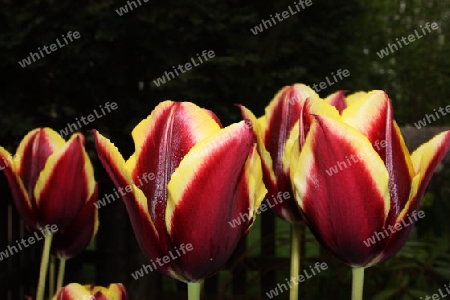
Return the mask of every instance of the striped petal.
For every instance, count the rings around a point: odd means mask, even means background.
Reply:
[[[101,162],[118,190],[123,190],[127,187],[132,192],[120,193],[125,204],[135,236],[141,249],[146,257],[148,261],[154,259],[163,257],[166,252],[162,250],[167,248],[171,245],[162,244],[159,232],[157,231],[149,212],[148,203],[147,199],[141,189],[134,184],[131,175],[131,171],[128,169],[124,159],[116,147],[106,138],[94,130],[96,148]],[[176,278],[174,270],[178,271],[176,265],[171,262],[158,269],[164,274]]]
[[[53,300],[82,300],[86,299],[93,300],[128,300],[128,296],[126,292],[125,287],[121,284],[111,284],[108,288],[97,286],[91,285],[87,285],[83,286],[77,283],[71,283],[66,286],[61,288],[53,298]]]
[[[98,210],[94,204],[97,200],[97,184],[96,186],[93,195],[77,215],[71,224],[69,224],[62,232],[62,230],[55,233],[52,243],[52,253],[56,255],[59,258],[71,258],[82,252],[94,238],[97,232],[99,224],[98,215]]]
[[[325,102],[326,102],[334,107],[338,110],[339,114],[342,114],[343,110],[347,107],[345,96],[345,91],[341,91],[343,90],[339,91],[338,91],[330,95],[325,98]]]
[[[382,255],[379,260],[381,262],[395,255],[405,243],[409,236],[409,234],[413,227],[413,223],[405,228],[404,224],[411,224],[411,220],[415,221],[414,212],[417,213],[420,206],[420,202],[424,195],[433,173],[448,151],[450,147],[450,131],[445,131],[432,138],[431,140],[423,144],[417,149],[413,153],[411,157],[414,168],[416,174],[412,182],[411,192],[408,198],[409,199],[396,220],[396,224],[403,224],[403,230],[397,231],[391,235]]]
[[[193,249],[180,257],[184,271],[191,281],[196,281],[211,275],[220,269],[230,257],[252,221],[249,217],[249,210],[253,211],[254,206],[261,202],[266,190],[260,182],[262,180],[261,171],[255,162],[254,139],[252,129],[243,121],[225,128],[215,135],[196,144],[181,162],[179,167],[174,172],[168,186],[169,198],[166,214],[167,227],[174,245],[191,244]],[[240,217],[240,213],[248,214],[242,226],[236,229],[230,229],[230,221]],[[250,175],[252,171],[256,172]]]
[[[265,122],[265,116],[260,117],[262,118],[257,119],[251,111],[244,106],[240,105],[241,113],[244,119],[250,120],[255,135],[257,140],[257,145],[258,151],[260,156],[263,169],[264,181],[268,187],[272,187],[268,189],[275,189],[277,182],[274,172],[272,168],[273,162],[271,155],[266,149],[264,144],[262,127]]]
[[[134,157],[127,161],[127,165],[131,172],[134,181],[145,172],[155,174],[155,179],[140,187],[146,197],[150,215],[160,236],[160,242],[167,252],[173,248],[166,233],[165,220],[165,214],[167,199],[167,185],[172,174],[182,159],[196,143],[219,131],[220,127],[215,118],[210,117],[212,113],[189,102],[178,102],[166,101],[159,104],[148,117],[137,125],[132,132],[136,150]]]
[[[80,134],[74,134],[63,148],[49,156],[45,165],[37,180],[34,190],[34,195],[41,220],[46,224],[56,224],[62,230],[71,223],[84,205],[92,195],[95,189],[95,182],[93,168],[88,156],[84,149],[84,137]]]
[[[313,125],[307,137],[298,162],[299,166],[295,173],[290,173],[296,198],[312,231],[323,245],[331,251],[336,257],[353,266],[364,265],[380,252],[384,244],[381,242],[370,248],[366,247],[363,241],[372,236],[375,231],[382,228],[389,212],[389,202],[388,173],[382,160],[373,149],[369,141],[358,131],[336,119],[316,115],[317,121]],[[307,178],[312,175],[316,178],[315,182],[308,181]]]
[[[20,158],[20,162],[18,168],[18,175],[22,178],[25,187],[29,194],[29,198],[35,206],[35,202],[33,192],[40,173],[43,169],[50,155],[64,147],[66,141],[56,132],[49,128],[39,128],[29,132],[22,140],[17,149],[16,156]]]
[[[40,224],[33,204],[30,200],[28,193],[26,190],[21,178],[18,174],[16,161],[12,157],[10,153],[2,147],[0,147],[0,158],[1,166],[0,168],[4,173],[7,179],[14,199],[15,205],[20,215],[23,219],[26,225],[34,230],[38,230],[40,226],[45,224]]]
[[[350,105],[342,114],[342,120],[358,130],[369,139],[374,149],[384,161],[389,174],[389,181],[391,196],[391,204],[390,215],[387,223],[392,224],[397,218],[401,210],[405,205],[408,200],[412,178],[414,173],[409,153],[399,129],[393,120],[393,113],[391,103],[385,92],[381,91],[372,91],[362,95]]]

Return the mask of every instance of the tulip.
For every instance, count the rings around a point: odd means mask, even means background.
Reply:
[[[345,107],[341,111],[323,100],[307,99],[302,114],[304,126],[300,125],[298,135],[290,137],[289,143],[292,147],[286,151],[284,160],[289,162],[291,169],[290,175],[295,197],[309,227],[321,244],[340,260],[353,267],[354,281],[353,299],[361,299],[364,269],[382,262],[396,254],[405,243],[417,218],[411,218],[416,215],[427,186],[434,171],[450,147],[450,131],[443,132],[422,145],[410,155],[399,129],[393,118],[392,104],[384,91],[372,91],[368,93],[359,93],[348,96]],[[374,244],[367,246],[367,241],[382,232],[387,235]],[[397,229],[402,225],[402,229],[391,232],[392,227]]]
[[[122,193],[122,198],[126,206],[135,235],[142,250],[153,267],[169,277],[188,283],[197,283],[218,271],[227,262],[239,243],[248,232],[255,219],[257,210],[267,191],[263,183],[260,159],[256,149],[256,143],[249,121],[244,121],[222,128],[218,119],[213,113],[188,102],[165,101],[159,104],[149,116],[138,124],[132,132],[135,147],[135,151],[126,162],[116,147],[106,138],[94,130],[97,151],[101,161],[118,190],[126,189],[128,193]],[[232,220],[242,219],[242,225],[230,229]],[[145,182],[139,177],[146,173],[155,175]],[[188,284],[190,291],[199,288],[198,284],[192,285]]]
[[[283,164],[282,160],[286,147],[289,149],[292,145],[287,144],[290,135],[297,136],[301,114],[306,99],[311,98],[319,99],[317,93],[309,87],[302,84],[296,84],[292,86],[287,86],[280,90],[265,109],[265,115],[257,119],[251,111],[241,105],[241,111],[244,117],[252,120],[254,130],[255,134],[258,138],[258,151],[261,157],[263,169],[263,176],[268,192],[266,200],[269,207],[277,216],[288,222],[292,225],[291,242],[291,277],[297,276],[300,272],[301,227],[302,217],[292,191],[290,179],[290,168],[289,164]],[[329,97],[328,102],[341,106],[342,93],[338,93]],[[298,299],[298,285],[294,285],[290,290],[290,299]],[[283,201],[276,201],[272,200],[280,193],[288,193],[289,197],[284,198]]]
[[[96,234],[98,226],[98,212],[93,204],[97,198],[97,185],[94,178],[93,168],[84,148],[84,137],[80,134],[74,134],[67,142],[50,128],[39,128],[28,133],[19,145],[14,159],[4,148],[0,147],[0,160],[5,162],[4,171],[12,192],[17,209],[28,228],[36,234],[40,232],[48,232],[48,225],[56,226],[58,232],[46,235],[41,266],[41,277],[44,281],[48,262],[48,253],[52,244],[52,251],[60,260],[60,275],[58,281],[60,285],[66,259],[72,257],[82,251],[90,242]],[[38,300],[43,296],[42,285],[38,285]]]
[[[108,288],[98,286],[90,285],[85,285],[83,286],[77,283],[71,283],[66,286],[61,288],[57,293],[52,299],[55,300],[128,300],[127,293],[125,287],[121,283],[115,284],[110,284]]]

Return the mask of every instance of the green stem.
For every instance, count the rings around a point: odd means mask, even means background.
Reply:
[[[200,300],[201,288],[201,282],[189,282],[188,285],[188,300]]]
[[[58,276],[57,281],[57,290],[58,292],[61,288],[63,284],[64,276],[65,272],[66,258],[61,258],[59,264]]]
[[[297,278],[300,272],[301,244],[301,236],[302,230],[301,225],[297,224],[292,225],[291,236],[291,266],[290,270],[291,280],[293,277]],[[298,296],[299,284],[293,284],[290,289],[290,300],[298,300]]]
[[[46,234],[45,237],[44,249],[43,250],[41,260],[40,271],[38,285],[36,295],[36,300],[43,300],[45,291],[45,286],[48,267],[51,244],[53,236],[52,234]]]
[[[364,275],[364,267],[356,267],[352,268],[352,300],[361,300],[363,299],[363,295]]]
[[[56,262],[55,256],[51,255],[50,257],[49,276],[49,300],[51,300],[53,295],[55,294],[55,260]]]

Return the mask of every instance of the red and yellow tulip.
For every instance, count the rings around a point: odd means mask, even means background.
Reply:
[[[90,285],[85,285],[83,286],[77,283],[71,283],[66,286],[61,288],[53,298],[53,300],[128,300],[127,292],[122,284],[112,284],[107,288],[98,286]]]
[[[97,210],[93,204],[97,199],[97,185],[94,178],[93,168],[84,148],[84,137],[80,134],[74,134],[67,143],[58,133],[49,128],[41,128],[30,131],[23,139],[19,145],[14,159],[4,148],[0,147],[0,161],[6,161],[4,171],[10,186],[18,212],[31,231],[38,231],[49,225],[56,225],[58,229],[53,238],[52,250],[57,257],[69,258],[79,253],[86,247],[96,234],[98,225]]]
[[[242,121],[224,128],[213,113],[188,102],[165,101],[159,104],[149,116],[138,124],[131,133],[135,144],[135,151],[126,162],[116,147],[106,138],[95,131],[95,138],[98,154],[103,165],[118,188],[129,187],[129,192],[122,195],[137,239],[148,260],[153,262],[166,256],[173,257],[165,263],[156,265],[159,271],[173,278],[186,282],[197,282],[215,273],[226,263],[241,240],[247,233],[255,218],[255,213],[264,197],[266,190],[262,181],[262,170],[254,136],[249,121]],[[229,222],[240,217],[240,214],[247,214],[247,220],[240,226],[231,229]],[[191,244],[191,250],[180,255],[168,256],[182,245]],[[154,173],[154,179],[142,185],[136,183],[144,173]]]
[[[338,258],[353,267],[368,267],[381,262],[395,255],[405,243],[413,226],[408,226],[396,232],[368,247],[364,242],[376,233],[396,226],[417,212],[426,188],[434,171],[450,147],[450,131],[443,132],[422,145],[410,155],[399,129],[393,118],[393,112],[390,100],[384,91],[372,91],[368,93],[358,93],[348,96],[345,100],[337,95],[335,100],[326,101],[311,98],[306,101],[302,113],[303,122],[299,123],[299,132],[290,136],[283,160],[290,165],[290,175],[296,200],[310,228],[322,245]]]
[[[290,169],[289,165],[283,165],[282,160],[288,139],[292,130],[298,133],[298,123],[300,119],[302,110],[306,99],[312,97],[319,99],[318,95],[310,88],[301,84],[285,87],[277,93],[265,110],[265,115],[257,119],[251,111],[241,105],[241,110],[244,117],[252,120],[254,131],[258,139],[258,151],[261,157],[263,169],[264,181],[268,191],[267,199],[269,206],[276,215],[292,224],[296,224],[300,222],[302,218],[292,192],[291,182],[289,177]],[[280,193],[288,192],[291,197],[271,204],[272,198]]]

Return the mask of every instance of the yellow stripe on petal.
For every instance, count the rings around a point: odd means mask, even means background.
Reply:
[[[414,169],[413,162],[412,162],[410,153],[407,147],[400,129],[396,122],[397,121],[393,121],[394,126],[392,127],[395,131],[397,136],[399,137],[401,149],[402,153],[405,158],[406,165],[409,173],[409,178],[413,178],[416,173]]]
[[[435,136],[431,139],[425,143],[419,146],[411,155],[411,159],[414,169],[416,175],[427,170],[432,161],[439,152],[444,143],[446,142],[449,137],[449,131],[445,131]]]
[[[273,162],[272,158],[270,154],[265,147],[264,141],[265,129],[267,125],[267,120],[266,116],[263,116],[258,119],[254,116],[253,112],[252,112],[244,106],[240,106],[243,117],[250,120],[252,124],[254,133],[256,135],[258,150],[262,163],[263,163],[272,183],[276,184],[277,180],[275,174],[273,170]]]
[[[143,155],[144,148],[148,138],[155,131],[161,130],[162,129],[154,127],[160,123],[161,114],[167,114],[167,110],[171,110],[170,115],[164,118],[165,122],[178,122],[181,124],[188,124],[190,128],[185,128],[185,130],[189,130],[189,133],[194,143],[199,141],[217,132],[221,129],[219,125],[210,114],[210,113],[194,104],[189,102],[175,102],[168,100],[160,103],[147,118],[141,121],[132,131],[132,135],[135,145],[135,154],[134,162]],[[133,165],[133,159],[128,164],[131,168]],[[184,120],[175,120],[175,116],[182,118]],[[180,112],[176,112],[175,109],[180,110]],[[133,173],[134,168],[130,169]],[[171,131],[166,134],[170,135]],[[173,128],[169,127],[169,131]]]
[[[169,235],[171,232],[171,224],[172,216],[179,202],[183,200],[187,189],[190,188],[190,184],[194,181],[205,164],[205,160],[212,160],[211,155],[216,155],[216,151],[218,151],[230,142],[235,141],[237,132],[242,131],[243,120],[241,122],[233,124],[220,130],[217,134],[201,141],[194,146],[183,159],[178,167],[173,174],[168,185],[168,191],[169,195],[166,208],[166,224]],[[214,190],[215,190],[214,186],[209,186],[204,188]],[[216,195],[217,199],[221,199],[221,196]],[[217,166],[219,166],[219,162],[217,161]],[[217,178],[216,180],[221,180]]]
[[[135,185],[132,180],[131,174],[123,157],[115,145],[108,139],[96,131],[94,131],[96,141],[97,151],[101,161],[117,188],[126,188],[126,186],[130,186],[133,192],[127,193],[123,197],[136,237],[140,245],[147,257],[155,254],[154,253],[155,245],[160,238],[149,212],[148,201],[142,190]],[[148,230],[147,226],[150,226],[150,229],[157,240],[153,240],[152,237],[146,234]]]
[[[382,91],[375,90],[363,95],[362,95],[343,111],[342,116],[342,120],[359,131],[366,136],[371,137],[372,130],[375,126],[380,127],[385,127],[387,108],[389,104],[389,100],[386,94]]]
[[[366,171],[375,184],[379,194],[383,196],[384,202],[385,219],[387,217],[390,209],[390,201],[388,185],[388,173],[383,161],[373,149],[371,144],[365,136],[358,131],[344,123],[332,118],[324,117],[320,117],[331,125],[328,126],[335,131],[334,135],[338,135],[345,138],[346,142],[350,143],[352,148],[358,153],[358,158],[356,164],[360,164],[365,166]],[[318,147],[325,147],[322,145],[315,145],[313,150],[313,144],[320,127],[319,123],[316,120],[313,124],[307,137],[298,162],[298,167],[295,173],[291,171],[291,180],[298,194],[297,199],[302,208],[302,200],[307,188],[308,179],[311,175],[311,169],[315,172],[321,172],[324,178],[329,178],[329,175],[325,175],[325,169],[316,167],[317,161],[321,161],[321,157],[317,155]],[[333,158],[333,153],[328,154]],[[337,163],[340,158],[335,158]],[[339,177],[339,173],[335,176]]]
[[[450,131],[446,131],[437,135],[427,142],[423,144],[412,153],[411,159],[416,175],[413,179],[411,187],[411,191],[407,206],[412,205],[422,197],[435,169],[444,157],[450,146]],[[402,212],[403,213],[408,210],[406,206]]]
[[[297,165],[298,167],[298,162],[300,150],[299,145],[299,121],[297,121],[292,129],[286,142],[285,147],[283,154],[282,160],[282,164],[285,174],[288,174],[288,169],[290,173],[291,172],[295,172]],[[296,155],[291,155],[293,151]]]
[[[16,155],[20,158],[24,157],[24,152],[25,148],[30,142],[30,141],[35,135],[39,133],[44,134],[50,145],[53,151],[56,151],[62,148],[63,148],[66,143],[66,142],[57,132],[50,128],[45,128],[40,129],[42,128],[35,129],[27,133],[22,140],[19,145],[16,151]]]
[[[256,144],[252,149],[252,150],[246,162],[245,167],[245,173],[247,178],[248,184],[248,195],[250,195],[250,199],[253,199],[253,202],[250,202],[250,206],[249,211],[253,214],[248,217],[252,219],[254,214],[261,204],[264,199],[265,195],[267,194],[267,190],[264,184],[263,180],[263,176],[261,163],[260,158],[256,149]]]
[[[346,103],[348,107],[360,98],[366,96],[367,92],[360,91],[358,92],[357,92],[350,94],[346,96]]]

